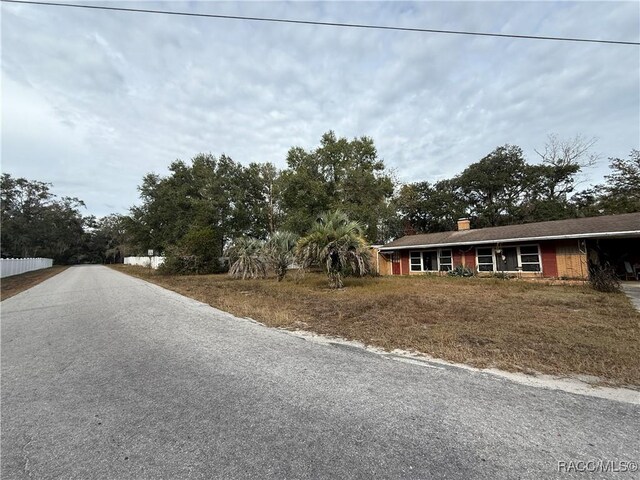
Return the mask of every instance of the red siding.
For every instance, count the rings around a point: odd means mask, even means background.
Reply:
[[[476,262],[475,249],[473,248],[464,253],[465,261],[465,267],[469,268],[470,269],[475,270],[476,264]]]
[[[457,266],[462,265],[462,262],[463,252],[458,249],[453,251],[453,260],[452,258],[453,264],[453,269]]]
[[[404,276],[409,274],[409,252],[404,250],[401,254],[401,272]]]
[[[558,272],[556,254],[555,244],[551,242],[542,242],[540,245],[541,254],[542,258],[542,269],[544,277],[558,277]]]

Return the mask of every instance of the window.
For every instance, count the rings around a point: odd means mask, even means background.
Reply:
[[[422,261],[421,252],[410,252],[410,271],[422,271]]]
[[[435,250],[427,250],[425,251],[416,251],[410,252],[410,272],[429,272],[433,271],[437,272],[439,269],[438,261],[441,260],[440,270],[443,269],[442,261],[448,262],[449,267],[445,270],[451,270],[451,250],[441,250],[440,253],[445,253],[445,256],[439,255],[439,251]]]
[[[524,246],[491,248],[487,247],[476,249],[477,261],[477,268],[479,272],[516,272],[520,271],[527,272],[541,272],[541,267],[540,254],[538,245],[526,245]]]
[[[439,271],[448,271],[452,270],[452,250],[448,249],[441,249],[439,252]]]
[[[520,264],[522,271],[531,272],[541,272],[541,266],[539,250],[538,245],[528,245],[519,247],[519,256]]]
[[[423,264],[423,271],[438,271],[437,264],[437,252],[433,251],[426,251],[422,252]]]
[[[483,272],[490,272],[494,271],[494,257],[492,248],[476,248],[477,259],[477,263],[478,271]]]

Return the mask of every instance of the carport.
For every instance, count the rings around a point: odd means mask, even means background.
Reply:
[[[617,238],[600,238],[588,239],[586,243],[588,254],[588,258],[590,267],[594,265],[609,265],[614,268],[617,275],[624,280],[640,280],[640,238],[637,236],[625,236]]]

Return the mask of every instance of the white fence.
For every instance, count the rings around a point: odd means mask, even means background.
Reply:
[[[142,266],[149,267],[151,262],[151,268],[156,269],[164,263],[165,257],[161,256],[155,256],[151,257],[147,256],[143,256],[139,257],[124,257],[124,264],[127,265]]]
[[[13,259],[0,259],[0,278],[3,278],[24,273],[27,272],[51,267],[53,264],[53,260],[48,258],[17,258]]]

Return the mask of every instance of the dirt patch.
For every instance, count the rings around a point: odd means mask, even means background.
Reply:
[[[241,317],[250,317],[271,326],[292,329],[303,328],[320,334],[337,336],[390,350],[399,349],[418,352],[455,362],[519,372],[538,372],[555,375],[591,375],[605,379],[606,384],[640,387],[640,315],[624,294],[608,294],[597,292],[584,285],[558,285],[510,280],[421,276],[401,277],[349,278],[345,282],[346,288],[341,291],[328,290],[326,278],[320,274],[308,274],[301,279],[234,280],[225,275],[189,276],[162,276],[145,268],[118,266],[117,270],[134,275]]]
[[[69,267],[67,266],[54,266],[49,268],[27,272],[23,274],[6,277],[0,280],[0,300],[4,300],[30,288],[56,275]]]

